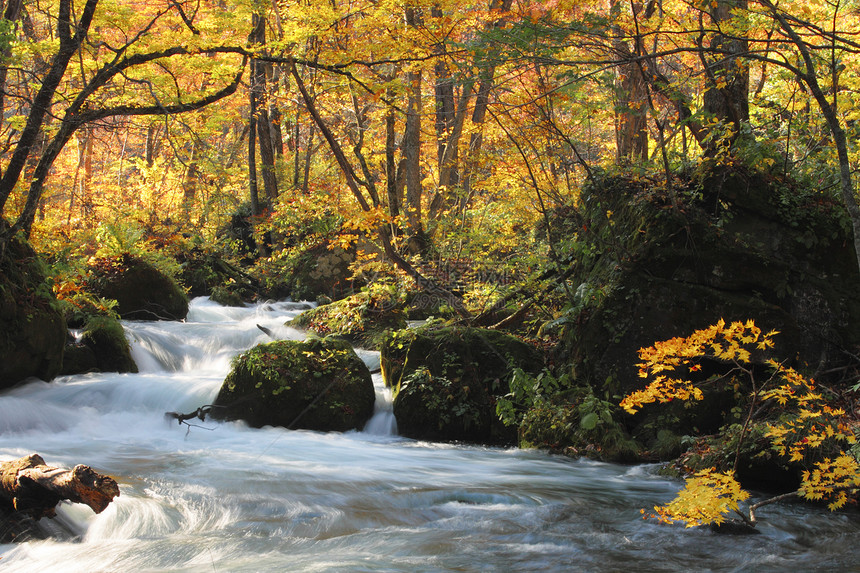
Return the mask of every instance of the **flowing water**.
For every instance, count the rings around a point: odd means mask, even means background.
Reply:
[[[303,308],[293,303],[270,303],[242,309],[220,307],[203,298],[194,300],[187,322],[126,323],[140,374],[90,374],[59,378],[50,384],[36,380],[0,395],[0,461],[38,452],[53,466],[87,465],[118,480],[122,494],[100,516],[81,505],[63,504],[55,521],[42,520],[55,534],[50,540],[0,546],[0,571],[152,572],[313,571],[786,571],[857,571],[860,564],[860,519],[856,513],[836,513],[803,505],[770,506],[761,511],[761,535],[735,537],[643,521],[639,510],[671,499],[680,484],[655,475],[654,468],[578,461],[539,452],[420,442],[397,437],[389,401],[376,374],[378,411],[363,432],[321,433],[274,428],[252,429],[238,423],[198,422],[190,428],[164,419],[166,411],[191,412],[213,400],[235,354],[269,338],[256,327],[262,324],[281,338],[301,338],[302,334],[282,325]],[[362,351],[361,355],[373,369],[379,355]]]

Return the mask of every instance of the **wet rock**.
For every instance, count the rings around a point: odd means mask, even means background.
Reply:
[[[568,363],[581,384],[593,387],[598,395],[622,396],[641,386],[637,365],[639,349],[676,336],[687,336],[722,319],[727,322],[753,320],[763,331],[778,330],[775,350],[753,356],[753,368],[763,368],[768,357],[807,369],[838,372],[860,341],[860,281],[845,212],[837,201],[795,186],[790,181],[734,169],[715,172],[698,181],[676,182],[671,190],[634,178],[614,177],[597,182],[584,192],[583,204],[565,218],[567,232],[579,235],[576,272],[571,278],[573,298],[569,313],[554,323],[561,326],[561,342],[554,357],[557,363]],[[641,427],[668,428],[680,435],[697,435],[717,431],[738,401],[731,392],[714,391],[695,407],[645,408],[632,423]],[[666,418],[679,422],[667,427]]]
[[[67,333],[66,325],[46,276],[45,268],[30,245],[16,239],[11,239],[0,252],[0,357],[0,388],[9,387],[26,378],[33,376],[49,381],[60,372]]]
[[[516,367],[535,374],[543,365],[542,357],[533,347],[510,335],[493,330],[462,327],[431,326],[388,333],[385,337],[381,349],[381,365],[386,384],[395,390],[394,412],[401,435],[417,439],[449,441],[463,441],[492,444],[513,443],[517,440],[515,429],[504,427],[495,413],[495,397],[509,393],[509,381]]]
[[[330,248],[329,242],[325,241],[300,252],[291,265],[290,274],[284,279],[290,294],[293,300],[315,300],[319,295],[324,295],[334,300],[339,299],[351,292],[355,286],[350,278],[353,274],[349,267],[355,261],[355,253],[338,247]]]
[[[278,341],[257,346],[237,357],[216,399],[212,415],[229,420],[243,420],[255,427],[270,425],[321,431],[337,431],[360,430],[373,414],[375,395],[370,372],[347,341],[332,337],[295,341]]]
[[[93,316],[88,321],[79,341],[66,346],[62,374],[76,374],[92,371],[129,373],[138,373],[138,368],[131,355],[130,346],[126,338],[121,324],[115,318],[104,316]]]
[[[183,320],[188,312],[188,297],[175,280],[161,272],[150,264],[130,254],[124,256],[99,259],[91,266],[88,287],[99,296],[117,301],[117,311],[121,318],[136,320]]]

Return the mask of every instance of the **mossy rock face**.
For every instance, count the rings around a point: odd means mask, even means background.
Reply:
[[[555,358],[572,364],[576,377],[599,391],[621,396],[642,385],[637,366],[639,349],[673,337],[687,336],[722,319],[728,322],[754,320],[763,331],[778,330],[776,350],[769,356],[753,357],[759,363],[769,357],[806,367],[838,367],[846,355],[844,350],[860,344],[860,278],[843,209],[818,195],[792,187],[792,182],[736,170],[717,172],[701,180],[675,185],[671,191],[642,181],[617,177],[598,182],[585,191],[583,205],[572,217],[578,229],[580,250],[578,271],[571,279],[576,293],[573,310],[564,319],[563,341]],[[785,206],[808,195],[808,201]]]
[[[100,371],[98,360],[94,349],[82,342],[72,341],[64,347],[62,370],[59,374],[66,375],[73,375],[91,372],[96,372]]]
[[[46,276],[46,272],[34,250],[27,244],[16,239],[10,239],[0,257],[0,357],[0,388],[9,387],[26,378],[33,376],[47,381],[59,374],[62,364],[63,351],[68,333],[66,325]]]
[[[216,399],[213,415],[230,420],[243,420],[255,427],[270,425],[321,431],[337,431],[360,430],[373,414],[375,395],[370,372],[347,341],[333,337],[301,341],[279,341],[257,346],[237,357]]]
[[[355,253],[338,247],[330,248],[328,241],[309,248],[298,255],[286,280],[290,295],[293,300],[316,300],[319,295],[325,295],[334,300],[341,298],[352,291],[354,286],[350,279],[352,272],[349,267],[355,259]]]
[[[117,312],[123,319],[142,320],[183,320],[188,312],[188,297],[175,281],[161,272],[150,264],[132,255],[124,255],[120,257],[99,259],[91,268],[88,285],[99,297],[117,300]]]
[[[562,340],[554,356],[555,363],[568,365],[576,380],[617,401],[644,384],[638,375],[639,349],[675,337],[685,337],[722,319],[728,322],[753,320],[763,331],[778,330],[775,349],[753,354],[751,367],[767,378],[765,362],[769,357],[804,370],[841,372],[849,352],[860,343],[860,278],[844,210],[820,193],[795,188],[790,181],[744,172],[738,169],[683,183],[676,180],[671,189],[640,180],[618,177],[596,182],[584,191],[582,206],[569,215],[570,228],[577,231],[576,271],[570,279],[575,293],[571,311],[555,324],[562,324]],[[632,435],[650,449],[656,446],[661,428],[677,435],[712,434],[731,421],[731,412],[744,398],[746,389],[736,395],[725,391],[709,391],[704,400],[687,409],[677,403],[648,406],[626,421]],[[725,373],[726,366],[705,361],[703,367],[713,375]]]
[[[130,346],[126,338],[121,324],[114,318],[102,316],[93,316],[88,321],[81,338],[80,343],[66,347],[63,370],[63,374],[74,374],[96,370],[103,372],[138,373],[138,368],[131,355]]]
[[[371,347],[376,347],[383,332],[390,330],[398,330],[406,328],[407,324],[402,302],[398,300],[395,291],[372,289],[366,289],[340,300],[305,311],[286,324],[294,328],[309,330],[320,336],[335,334],[345,337],[355,344]]]
[[[226,306],[239,306],[244,302],[251,302],[257,295],[262,290],[258,281],[222,257],[218,253],[196,247],[189,251],[181,252],[177,258],[181,268],[180,279],[188,289],[190,297],[210,296]]]
[[[381,362],[385,383],[395,389],[394,411],[400,435],[417,439],[499,444],[515,443],[517,437],[511,428],[505,428],[495,414],[495,397],[509,393],[510,378],[516,367],[536,374],[543,366],[542,357],[535,348],[508,334],[488,329],[428,326],[421,328],[391,332],[384,337],[381,349]]]
[[[213,287],[211,291],[210,299],[215,302],[223,306],[240,307],[244,307],[244,302],[242,296],[233,290],[223,286]]]

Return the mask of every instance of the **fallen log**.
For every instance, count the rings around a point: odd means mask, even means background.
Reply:
[[[56,513],[55,507],[62,500],[86,504],[96,513],[101,513],[120,492],[116,481],[109,477],[98,474],[88,466],[78,465],[71,469],[56,468],[47,465],[42,457],[36,454],[31,454],[17,460],[0,462],[0,518],[14,519],[16,515],[37,520],[43,517],[54,517]]]

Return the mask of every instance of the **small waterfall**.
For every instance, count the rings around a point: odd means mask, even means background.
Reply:
[[[770,506],[757,536],[726,536],[643,521],[640,511],[672,500],[681,484],[656,474],[656,466],[625,466],[571,459],[536,451],[424,442],[397,438],[390,391],[382,384],[378,352],[356,349],[371,371],[376,392],[376,413],[361,432],[328,433],[193,420],[187,426],[164,420],[164,411],[190,412],[213,399],[228,371],[231,357],[255,344],[272,340],[257,324],[281,338],[301,338],[303,334],[282,325],[304,309],[295,303],[272,303],[236,308],[222,307],[205,299],[194,299],[186,322],[124,323],[141,371],[137,374],[97,373],[61,377],[49,383],[34,380],[0,393],[0,460],[11,460],[36,451],[50,464],[69,468],[80,462],[117,480],[122,494],[98,516],[81,504],[63,504],[58,511],[65,533],[46,540],[0,545],[0,569],[3,573],[125,571],[416,571],[535,571],[718,570],[780,572],[787,570],[857,570],[860,523],[854,514],[801,505]]]
[[[397,435],[397,425],[393,410],[393,402],[391,389],[386,387],[383,382],[381,373],[374,373],[373,377],[376,399],[373,417],[366,424],[364,428],[364,432],[375,435]]]
[[[376,397],[373,416],[365,425],[363,431],[368,434],[390,436],[397,434],[397,426],[393,411],[393,396],[390,388],[385,387],[380,369],[380,352],[357,348],[356,352],[368,367],[371,372]]]

